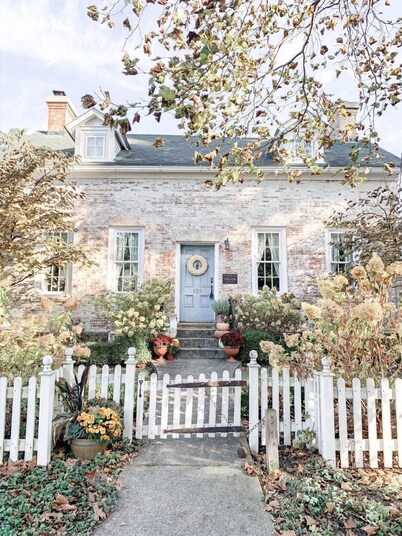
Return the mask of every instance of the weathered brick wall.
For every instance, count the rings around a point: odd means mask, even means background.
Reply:
[[[176,244],[182,242],[219,242],[219,273],[238,273],[238,285],[223,285],[220,290],[221,295],[251,291],[252,255],[252,228],[270,226],[287,227],[288,277],[289,291],[306,300],[309,295],[308,285],[310,279],[325,271],[325,235],[323,222],[334,209],[345,205],[347,199],[355,198],[379,185],[375,180],[352,190],[336,181],[314,180],[297,185],[275,179],[262,182],[249,181],[239,186],[230,185],[217,192],[205,189],[202,178],[198,175],[195,180],[154,178],[124,179],[79,179],[79,183],[86,196],[77,209],[77,221],[78,231],[75,240],[89,247],[98,248],[94,258],[98,266],[90,268],[73,268],[73,293],[78,299],[77,317],[84,321],[88,331],[102,331],[106,327],[99,310],[94,304],[94,299],[107,291],[109,250],[109,227],[117,225],[143,227],[145,237],[145,279],[152,277],[168,278],[176,276]],[[230,241],[230,251],[225,250],[224,241],[228,237]]]

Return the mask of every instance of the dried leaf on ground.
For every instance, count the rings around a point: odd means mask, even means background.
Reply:
[[[96,503],[95,502],[92,506],[94,513],[94,517],[95,521],[97,521],[101,519],[106,519],[107,515],[105,511],[101,509],[99,505]]]
[[[366,532],[368,536],[372,536],[376,534],[378,532],[379,528],[378,526],[368,525],[364,527],[362,527],[362,530]]]

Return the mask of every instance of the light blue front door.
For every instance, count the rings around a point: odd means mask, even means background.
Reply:
[[[180,322],[212,322],[214,318],[214,314],[211,308],[211,302],[213,297],[214,257],[214,246],[204,245],[181,245],[181,260],[180,267],[181,271],[180,300]],[[190,273],[188,263],[193,256],[199,256],[206,260],[207,263],[205,272],[198,275]],[[202,271],[205,266],[205,262],[201,259],[190,265],[194,271]]]

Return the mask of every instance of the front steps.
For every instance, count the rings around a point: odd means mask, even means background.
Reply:
[[[213,336],[215,329],[214,324],[179,324],[178,326],[176,338],[179,339],[181,347],[180,351],[177,355],[177,359],[220,359],[226,359],[226,356],[224,352],[219,346],[218,340]]]

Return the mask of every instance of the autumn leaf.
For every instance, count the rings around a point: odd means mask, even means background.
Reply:
[[[368,536],[370,536],[374,535],[378,532],[379,528],[378,526],[368,525],[364,527],[361,527],[362,530],[366,532]]]
[[[94,503],[92,506],[94,514],[94,520],[96,521],[106,519],[107,515],[105,511],[101,509],[97,503]]]
[[[349,517],[344,523],[345,528],[350,529],[356,528],[357,525],[356,524],[352,517]]]
[[[342,482],[341,485],[341,489],[348,492],[352,492],[353,490],[352,486],[347,482]]]

